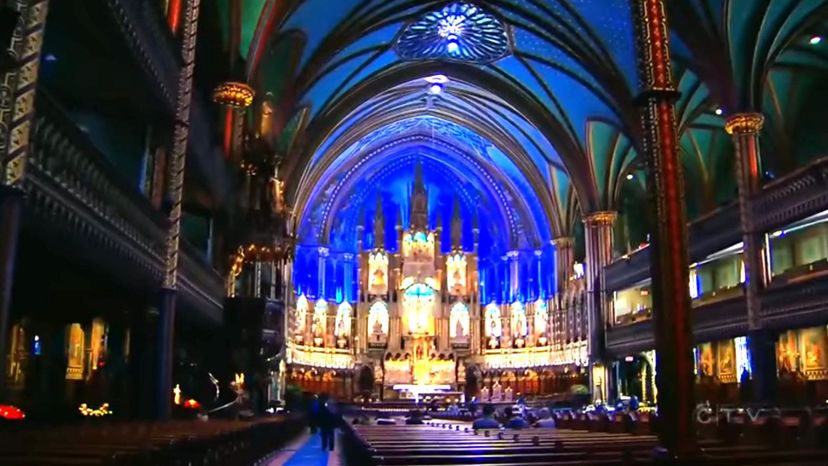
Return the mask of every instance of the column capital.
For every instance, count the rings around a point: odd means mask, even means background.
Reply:
[[[586,215],[583,217],[583,221],[586,225],[597,226],[609,226],[613,225],[617,217],[617,211],[598,211]]]
[[[764,122],[764,117],[761,113],[749,112],[739,113],[730,116],[725,123],[725,130],[729,135],[740,134],[756,134],[762,129]]]
[[[554,239],[550,242],[557,248],[563,248],[572,247],[576,240],[572,237],[559,237]]]
[[[506,256],[512,260],[516,260],[519,256],[520,255],[520,251],[516,250],[512,250],[512,251],[507,252]]]
[[[318,254],[322,257],[327,257],[329,254],[329,248],[323,246],[319,246],[321,247],[318,247]]]
[[[353,260],[355,254],[346,252],[347,253],[343,253],[343,259],[347,260],[345,261],[349,261]]]

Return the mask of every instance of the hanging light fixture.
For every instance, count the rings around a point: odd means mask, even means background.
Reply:
[[[253,89],[245,83],[229,81],[219,85],[214,89],[212,97],[214,102],[230,107],[239,108],[247,108],[252,104],[255,93]]]

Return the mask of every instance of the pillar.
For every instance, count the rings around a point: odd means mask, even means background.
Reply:
[[[574,245],[574,239],[570,237],[562,237],[554,239],[553,243],[555,247],[555,278],[556,276],[555,290],[556,294],[560,294],[564,292],[571,276],[574,262],[574,255],[573,251]]]
[[[536,249],[534,252],[535,281],[536,285],[534,288],[536,291],[534,298],[537,299],[545,296],[544,289],[544,282],[542,272],[542,259],[543,251],[540,249]]]
[[[326,299],[326,260],[329,254],[329,249],[325,247],[318,247],[318,267],[317,271],[318,285],[317,292],[318,290],[318,298]]]
[[[735,158],[743,246],[743,258],[746,279],[745,290],[751,359],[755,401],[766,402],[773,400],[776,382],[775,340],[773,334],[762,329],[760,293],[767,283],[769,275],[768,251],[765,247],[764,234],[756,228],[753,212],[753,197],[761,188],[761,163],[759,145],[759,132],[763,125],[764,117],[757,113],[737,113],[728,118],[725,127],[726,132],[734,138]]]
[[[659,458],[666,462],[692,464],[696,449],[693,412],[694,408],[690,300],[688,287],[689,273],[686,208],[684,200],[682,175],[678,147],[674,102],[678,95],[674,88],[670,59],[669,38],[664,0],[634,0],[633,9],[641,93],[636,100],[641,109],[642,127],[642,147],[649,173],[648,183],[655,227],[650,245],[655,337],[657,356],[657,370],[659,426]]]
[[[344,301],[351,303],[353,300],[352,292],[353,294],[354,276],[354,255],[351,253],[346,253],[343,255],[344,261],[343,294]]]
[[[612,211],[600,211],[588,215],[584,218],[586,251],[585,283],[587,294],[586,310],[587,314],[588,341],[589,357],[591,362],[603,359],[604,334],[606,317],[603,292],[603,269],[612,259],[613,226],[618,214]]]
[[[171,205],[165,252],[165,268],[162,288],[159,294],[158,360],[156,382],[156,418],[167,419],[171,416],[174,328],[177,294],[177,273],[185,165],[189,133],[190,106],[194,68],[198,19],[200,0],[185,0],[183,17],[184,21],[181,48],[182,67],[179,72],[175,116],[173,147],[168,163],[167,190]]]
[[[513,302],[519,299],[519,251],[511,251],[507,253],[508,261],[509,293],[509,303]]]
[[[24,197],[22,188],[29,149],[29,136],[34,109],[34,101],[48,5],[48,0],[19,0],[10,3],[20,14],[12,35],[8,51],[17,63],[2,71],[3,76],[4,98],[0,100],[0,167],[2,176],[0,180],[0,400],[5,393],[6,354],[13,283],[19,230]]]

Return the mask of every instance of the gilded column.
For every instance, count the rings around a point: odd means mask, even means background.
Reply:
[[[29,148],[29,137],[34,108],[37,79],[49,0],[18,0],[9,4],[21,14],[12,33],[8,51],[16,63],[2,71],[2,82],[0,86],[0,167],[2,171],[0,182],[0,400],[5,392],[5,370],[6,364],[5,349],[7,345],[10,305],[21,213],[24,194],[23,183]]]
[[[682,169],[679,156],[674,101],[678,95],[673,84],[666,13],[663,0],[635,0],[633,4],[636,42],[641,93],[636,100],[641,107],[642,127],[642,147],[648,166],[649,177],[648,182],[654,214],[656,221],[650,244],[658,386],[660,393],[658,400],[659,425],[664,426],[659,432],[661,455],[667,461],[692,463],[696,448],[693,412],[694,408],[690,307],[686,209],[684,199]]]
[[[594,362],[603,359],[604,334],[606,318],[603,279],[603,269],[612,259],[613,226],[618,214],[613,211],[600,211],[584,216],[586,255],[585,282],[587,295],[586,312],[586,318],[587,336],[590,361]]]
[[[158,355],[158,374],[156,378],[156,416],[160,419],[168,419],[171,413],[173,347],[177,281],[177,273],[184,176],[189,130],[190,107],[195,57],[198,17],[201,0],[186,0],[184,6],[184,18],[181,48],[182,67],[179,74],[176,105],[173,146],[171,156],[168,161],[167,189],[171,204],[169,215],[169,228],[166,239],[165,270],[159,305]]]
[[[765,402],[773,400],[776,376],[775,339],[772,334],[762,329],[760,291],[765,287],[770,276],[768,255],[763,232],[757,230],[754,219],[753,202],[754,195],[761,190],[761,162],[759,146],[759,134],[765,118],[759,113],[738,113],[728,118],[725,127],[726,132],[734,138],[735,157],[743,246],[743,261],[745,272],[745,290],[750,348],[756,401]]]

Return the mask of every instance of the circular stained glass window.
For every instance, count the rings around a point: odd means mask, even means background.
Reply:
[[[396,44],[397,53],[404,59],[411,60],[444,59],[479,64],[486,64],[508,55],[510,51],[509,35],[502,21],[490,13],[471,3],[452,3],[438,10],[429,12],[416,21],[407,25],[398,38]]]

